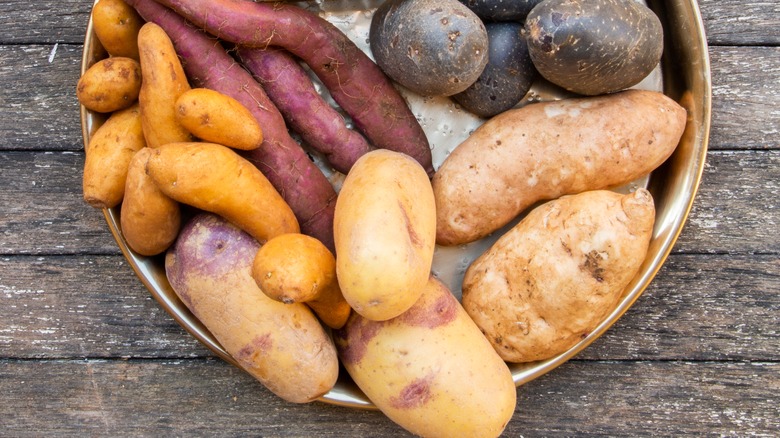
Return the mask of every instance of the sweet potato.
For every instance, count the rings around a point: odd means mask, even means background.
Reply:
[[[176,121],[175,103],[179,96],[190,89],[190,85],[170,39],[163,29],[154,23],[147,23],[140,29],[138,39],[141,70],[143,76],[139,97],[144,133],[148,147],[156,148],[167,143],[188,141],[192,139],[190,133]]]
[[[285,400],[298,403],[312,401],[329,391],[335,383],[338,375],[338,363],[334,344],[309,308],[302,304],[284,304],[270,299],[260,291],[250,274],[252,261],[259,248],[256,240],[218,216],[202,212],[186,224],[175,244],[166,254],[165,263],[166,274],[173,289],[182,301],[242,367],[274,393]]]
[[[391,419],[417,436],[432,437],[499,437],[513,414],[516,403],[517,391],[509,370],[449,290],[434,277],[430,277],[420,293],[420,298],[407,312],[387,321],[371,321],[354,312],[343,329],[335,331],[334,338],[342,363],[353,379],[370,400]]]
[[[187,143],[169,143],[153,150],[147,161],[146,168],[148,174],[164,194],[177,201],[200,209],[218,214],[251,235],[261,243],[281,234],[299,232],[299,225],[292,211],[259,170],[232,150],[222,145],[202,142]]]
[[[568,349],[588,335],[615,307],[623,291],[638,271],[646,256],[653,229],[655,211],[652,197],[646,189],[640,189],[633,193],[624,195],[609,191],[591,191],[563,197],[537,207],[468,267],[463,283],[463,306],[503,359],[512,362],[525,362],[547,359]]]
[[[152,0],[126,0],[148,21],[154,22],[163,27],[172,40],[181,59],[186,72],[194,85],[213,89],[236,99],[250,110],[263,129],[264,141],[260,148],[243,153],[244,157],[258,167],[282,196],[295,213],[303,233],[318,238],[333,252],[333,216],[337,195],[332,185],[320,170],[309,158],[305,151],[291,137],[282,116],[254,78],[229,55],[218,41],[190,25],[179,15]]]
[[[364,137],[358,132],[347,127],[343,116],[332,107],[318,94],[305,70],[292,55],[284,50],[275,48],[261,49],[239,48],[237,54],[240,60],[261,84],[268,95],[283,115],[288,124],[312,148],[324,154],[328,161],[335,170],[346,174],[357,159],[372,149]]]
[[[236,149],[245,150],[251,150],[260,147],[263,139],[262,130],[257,121],[248,109],[235,99],[219,92],[205,88],[196,88],[187,91],[180,96],[175,103],[177,121],[191,133],[202,141],[216,143]]]
[[[537,201],[557,198],[562,195],[612,187],[628,183],[651,172],[663,163],[676,148],[686,124],[686,110],[676,102],[659,92],[631,90],[610,95],[532,104],[500,114],[482,125],[447,157],[432,180],[437,206],[437,243],[445,245],[463,244],[483,237],[505,225]]]
[[[94,32],[101,44],[111,56],[129,57],[138,60],[139,56],[137,37],[144,21],[135,10],[122,0],[99,0],[92,9],[92,20]]]
[[[336,276],[336,264],[334,256],[319,240],[302,234],[291,233],[278,236],[265,243],[255,255],[251,274],[262,291],[272,299],[286,303],[302,302],[311,307],[322,321],[331,328],[341,328],[351,313],[351,308],[342,295]]]
[[[177,237],[181,223],[181,213],[179,204],[163,193],[146,173],[146,163],[152,152],[151,148],[146,147],[136,152],[130,162],[127,173],[124,198],[121,205],[120,216],[121,231],[129,247],[136,252],[145,256],[151,256],[159,254],[167,250]]]
[[[327,87],[333,98],[353,119],[357,127],[375,147],[406,153],[418,161],[430,176],[433,172],[431,151],[425,134],[403,98],[375,63],[337,28],[321,17],[295,5],[280,3],[257,3],[246,0],[155,0],[181,14],[190,21],[221,39],[247,47],[266,48],[270,46],[283,47],[302,59]]]
[[[95,131],[85,149],[85,160],[83,172],[83,198],[87,203],[96,208],[110,208],[119,205],[123,198],[129,164],[135,153],[145,146],[139,107],[137,104],[126,109],[115,112]]]
[[[108,113],[127,108],[136,103],[142,85],[142,77],[140,64],[134,59],[123,57],[112,57],[96,62],[79,79],[77,86],[77,100],[88,109],[97,112]]]

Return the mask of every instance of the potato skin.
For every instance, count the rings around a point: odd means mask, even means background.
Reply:
[[[177,121],[192,134],[202,140],[242,150],[251,150],[260,147],[263,141],[262,129],[250,111],[235,99],[219,92],[204,88],[197,88],[185,92],[177,99],[175,104]]]
[[[201,142],[167,143],[154,150],[147,161],[147,173],[164,194],[177,201],[200,209],[218,214],[251,235],[261,243],[281,234],[300,232],[298,221],[289,206],[262,173],[248,161],[229,148],[217,144]]]
[[[406,313],[387,321],[372,321],[353,313],[344,328],[335,332],[334,336],[340,359],[352,378],[374,404],[392,420],[414,434],[429,437],[451,437],[455,436],[484,437],[499,436],[513,415],[516,403],[516,388],[506,363],[501,360],[449,290],[434,277],[430,277],[418,301]]]
[[[127,108],[136,103],[140,92],[142,77],[140,64],[133,59],[124,57],[112,57],[96,62],[79,78],[77,85],[77,100],[88,109],[97,112],[108,113]]]
[[[463,281],[463,306],[502,358],[510,362],[527,362],[547,359],[568,349],[585,337],[614,309],[625,288],[638,271],[646,256],[654,225],[655,211],[652,197],[646,189],[640,189],[633,193],[624,195],[609,191],[590,191],[548,202],[533,210],[468,268]]]
[[[122,0],[101,0],[92,8],[92,19],[94,32],[101,44],[111,56],[119,56],[132,58],[138,60],[139,56],[137,37],[140,30],[144,23],[137,11]]]
[[[136,152],[146,146],[142,129],[140,111],[138,105],[134,105],[129,108],[115,112],[93,134],[85,149],[85,159],[82,182],[84,200],[90,205],[96,208],[110,208],[119,205],[124,196],[125,186],[129,164]]]
[[[430,274],[435,244],[435,203],[429,179],[424,169],[407,155],[386,150],[374,150],[362,156],[354,165],[343,183],[336,205],[334,219],[334,233],[337,261],[337,276],[344,297],[354,310],[370,320],[385,320],[397,316],[409,308],[417,299]]]
[[[660,21],[653,11],[641,3],[634,0],[548,0],[541,3],[530,12],[525,23],[530,55],[537,69],[545,79],[570,91],[585,95],[598,95],[617,91],[636,85],[658,65],[663,51],[663,29]]]
[[[252,261],[260,246],[256,240],[216,215],[201,212],[186,224],[173,247],[167,252],[165,261],[166,273],[173,289],[187,307],[209,330],[232,357],[248,372],[274,393],[285,400],[296,403],[308,402],[317,399],[332,388],[338,376],[338,363],[334,343],[305,304],[284,304],[270,299],[260,291],[250,274]]]
[[[486,122],[448,156],[432,180],[437,205],[437,244],[454,245],[470,242],[486,236],[506,224],[537,201],[557,198],[562,195],[612,187],[628,183],[649,173],[663,163],[675,149],[686,125],[687,111],[673,100],[658,92],[633,90],[608,95],[532,104],[503,113]]]
[[[156,148],[168,143],[189,141],[193,139],[190,134],[176,119],[175,103],[180,95],[191,89],[181,63],[170,39],[163,29],[155,23],[149,22],[144,24],[139,33],[138,38],[140,61],[142,72],[142,82],[139,96],[144,132],[148,147]]]
[[[388,0],[378,8],[372,19],[369,36],[371,51],[377,63],[389,77],[413,91],[424,96],[450,95],[463,91],[477,79],[488,61],[488,39],[484,25],[477,15],[456,0]]]
[[[141,255],[150,256],[159,254],[167,250],[177,237],[181,224],[181,213],[179,204],[164,194],[146,173],[146,163],[152,152],[150,148],[146,147],[135,153],[129,164],[125,187],[125,192],[121,207],[120,216],[121,232],[130,248]]]

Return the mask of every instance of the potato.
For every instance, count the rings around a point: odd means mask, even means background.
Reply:
[[[172,288],[187,307],[241,366],[274,393],[285,400],[297,403],[312,401],[329,391],[335,383],[338,375],[338,362],[334,343],[305,304],[284,304],[270,299],[260,291],[250,274],[253,259],[259,248],[256,240],[216,215],[201,213],[187,223],[173,247],[166,254],[165,269]]]
[[[423,287],[420,299],[406,313],[387,321],[372,321],[353,313],[344,328],[335,332],[334,337],[341,361],[352,378],[371,401],[392,420],[414,434],[429,437],[492,437],[499,436],[513,415],[516,403],[516,390],[510,370],[497,354],[448,289],[433,276]]]
[[[92,8],[92,19],[94,32],[101,44],[111,56],[129,57],[138,60],[139,56],[137,37],[144,21],[136,10],[122,0],[101,0]]]
[[[142,130],[140,112],[138,105],[134,105],[129,108],[113,113],[104,124],[99,127],[91,137],[85,149],[85,160],[83,172],[83,198],[87,203],[96,208],[110,208],[119,205],[124,196],[125,186],[129,164],[134,154],[145,146],[145,142]]]
[[[137,152],[130,161],[126,180],[124,197],[121,206],[120,217],[121,231],[129,247],[136,252],[145,256],[151,256],[159,254],[167,250],[177,237],[181,223],[181,214],[179,204],[164,194],[146,173],[146,164],[153,150],[146,147]]]
[[[251,235],[261,243],[281,234],[300,232],[299,224],[290,207],[266,178],[255,166],[232,150],[222,145],[202,142],[169,143],[154,150],[147,161],[147,173],[164,194],[177,201],[200,209],[218,214]]]
[[[522,23],[534,6],[543,0],[514,0],[510,1],[500,0],[458,0],[474,12],[485,22],[500,21],[506,21]]]
[[[526,19],[525,26],[531,58],[537,69],[545,79],[572,92],[588,95],[594,95],[614,92],[636,85],[658,65],[663,51],[663,29],[659,19],[652,10],[636,0],[546,0],[533,9]]]
[[[562,195],[623,185],[649,173],[663,163],[675,149],[686,125],[686,110],[673,100],[658,92],[630,90],[610,95],[532,104],[500,114],[482,125],[450,154],[440,167],[432,181],[437,205],[437,242],[444,245],[457,245],[477,240],[504,226],[537,201],[557,198]]]
[[[296,233],[279,235],[265,243],[257,253],[253,261],[252,276],[262,291],[272,299],[286,303],[305,302],[317,315],[323,323],[332,328],[340,328],[344,325],[352,310],[341,293],[336,276],[336,264],[334,256],[323,243],[312,237]]]
[[[525,36],[522,33],[522,24],[513,22],[485,23],[489,42],[489,59],[487,64],[477,80],[465,90],[452,96],[454,100],[467,110],[483,118],[488,118],[510,109],[518,104],[529,90],[537,74],[529,55]]]
[[[640,189],[633,193],[624,195],[609,191],[592,191],[563,197],[536,208],[469,266],[463,281],[463,306],[503,359],[512,362],[527,362],[547,359],[565,351],[587,336],[615,308],[624,290],[638,271],[646,256],[653,229],[655,213],[652,197],[646,189]]]
[[[155,23],[147,22],[141,29],[138,36],[139,51],[142,74],[142,83],[139,96],[144,133],[148,147],[156,148],[168,143],[189,141],[193,139],[190,134],[176,119],[175,103],[179,96],[191,88],[171,40],[162,28]]]
[[[369,33],[370,47],[377,64],[390,77],[402,85],[419,94],[428,96],[439,95],[447,96],[463,91],[477,79],[488,61],[488,40],[485,27],[477,15],[456,0],[388,0],[379,7],[373,16]]]
[[[204,88],[198,88],[187,91],[180,96],[175,103],[177,121],[193,135],[205,141],[219,144],[241,150],[251,150],[260,147],[263,141],[262,131],[257,121],[250,111],[235,99],[219,92]]]
[[[142,79],[140,64],[133,59],[122,57],[112,57],[97,62],[84,72],[77,84],[77,100],[88,109],[95,112],[108,113],[127,108],[136,103],[140,91]]]
[[[353,309],[368,319],[385,320],[399,315],[414,304],[427,281],[431,269],[435,244],[435,203],[429,179],[422,166],[405,154],[380,149],[369,152],[358,160],[345,178],[336,204],[334,218],[334,235],[337,259],[337,276],[343,295]]]

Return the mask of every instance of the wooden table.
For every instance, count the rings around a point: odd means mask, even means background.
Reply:
[[[401,435],[405,432],[377,411],[351,409],[318,402],[298,406],[278,399],[245,374],[216,358],[171,320],[136,279],[112,239],[100,212],[87,206],[81,199],[81,168],[84,158],[75,90],[91,0],[37,1],[6,0],[0,3],[0,265],[0,436],[92,435],[369,436]],[[707,31],[712,65],[713,109],[710,148],[702,184],[687,225],[663,269],[639,301],[608,333],[576,358],[551,373],[518,389],[519,404],[506,436],[606,435],[776,435],[780,433],[780,354],[778,328],[780,301],[779,225],[780,214],[780,1],[700,0],[700,5]]]

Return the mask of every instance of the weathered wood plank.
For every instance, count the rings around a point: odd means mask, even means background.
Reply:
[[[0,258],[0,322],[0,356],[10,358],[119,358],[123,357],[178,358],[211,356],[210,352],[200,345],[173,321],[150,296],[120,256],[15,256]],[[577,357],[581,359],[600,360],[780,360],[776,317],[780,312],[780,264],[775,256],[673,255],[644,294],[613,328]]]
[[[776,25],[780,20],[780,3],[774,0],[754,1],[698,0],[709,45],[775,45],[780,44],[780,33]]]
[[[88,206],[81,198],[81,168],[83,164],[83,153],[53,152],[0,152],[0,172],[7,183],[0,186],[0,237],[0,254],[14,254],[119,253],[100,212]],[[701,185],[690,216],[674,251],[688,253],[777,253],[780,243],[776,230],[780,217],[777,200],[780,193],[780,151],[710,151]]]
[[[13,436],[94,434],[102,436],[190,436],[306,436],[371,437],[408,435],[378,411],[356,410],[317,402],[304,405],[286,403],[263,388],[249,377],[217,361],[192,360],[182,361],[5,361],[0,361],[0,391],[5,395],[0,411],[5,433]],[[519,401],[515,415],[505,431],[505,436],[550,436],[595,435],[623,436],[774,435],[780,426],[777,395],[780,383],[776,377],[780,366],[776,363],[693,362],[570,362],[552,373],[519,389]]]

